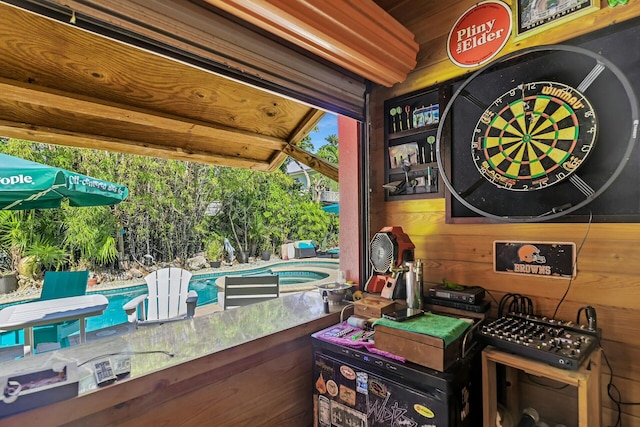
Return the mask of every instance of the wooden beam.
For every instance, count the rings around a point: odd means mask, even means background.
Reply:
[[[277,154],[271,162],[270,170],[275,170],[285,159],[287,155],[302,163],[323,175],[339,183],[338,168],[334,165],[319,157],[303,149],[298,146],[301,140],[310,133],[325,114],[325,112],[318,110],[312,110],[299,125],[290,135],[288,144],[284,147],[281,153]]]
[[[270,163],[258,160],[239,157],[220,155],[210,152],[187,149],[178,146],[172,147],[164,145],[132,140],[125,140],[93,134],[86,134],[48,127],[6,121],[0,119],[0,134],[6,137],[59,145],[102,150],[154,157],[235,167],[257,170],[266,172],[270,172]]]
[[[288,144],[292,144],[298,146],[302,139],[306,136],[316,127],[318,123],[325,114],[324,111],[313,109],[308,113],[298,125],[297,128],[292,131],[288,139]],[[280,165],[289,155],[281,151],[275,155],[271,161],[271,165],[270,169],[273,170],[277,169]]]
[[[323,175],[337,182],[339,182],[338,168],[334,165],[319,157],[293,144],[289,144],[284,147],[283,151],[288,155],[298,161],[308,166]]]
[[[104,101],[63,93],[63,92],[6,79],[0,79],[0,91],[3,101],[15,102],[34,106],[38,108],[71,112],[75,115],[79,114],[101,118],[129,125],[135,125],[146,126],[163,130],[210,138],[214,141],[219,141],[224,144],[237,143],[267,147],[274,150],[280,150],[287,142],[276,138],[218,125],[180,118],[175,118],[155,112],[150,112]]]
[[[288,143],[298,145],[305,136],[306,136],[314,129],[325,114],[325,112],[320,110],[310,110],[309,112],[298,125],[290,134],[288,139]]]

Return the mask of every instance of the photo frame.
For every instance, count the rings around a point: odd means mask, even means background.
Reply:
[[[531,35],[536,34],[549,28],[579,17],[600,9],[600,0],[560,0],[548,6],[543,2],[537,2],[534,0],[514,0],[513,5],[514,9],[513,13],[515,37],[525,37]]]
[[[405,164],[409,166],[414,165],[419,163],[419,150],[417,141],[389,147],[389,159],[391,168],[401,168]]]

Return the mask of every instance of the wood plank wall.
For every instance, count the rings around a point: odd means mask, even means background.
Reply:
[[[376,87],[371,98],[371,141],[370,145],[371,209],[369,214],[372,233],[387,225],[402,226],[416,246],[415,255],[425,261],[425,282],[440,283],[443,278],[462,284],[484,286],[498,302],[505,293],[520,293],[532,297],[538,314],[551,316],[569,284],[567,280],[522,277],[493,273],[493,240],[575,242],[577,248],[586,239],[578,257],[577,275],[558,311],[557,319],[575,320],[579,307],[590,305],[597,309],[598,324],[603,330],[603,349],[613,368],[613,382],[620,391],[623,401],[640,401],[640,255],[637,244],[640,240],[640,224],[547,224],[445,224],[445,199],[384,202],[384,176],[384,100],[434,85],[469,72],[453,65],[447,57],[445,46],[448,33],[455,20],[475,2],[467,0],[458,2],[402,1],[385,8],[415,34],[420,46],[417,67],[404,82],[389,88]],[[517,42],[509,41],[500,55],[534,45],[557,43],[640,15],[640,1],[631,1],[625,6],[610,8],[604,0],[600,10]],[[529,382],[526,393],[547,400],[538,406],[548,408],[549,400],[560,403],[551,404],[554,411],[566,412],[565,402],[548,388]],[[602,393],[603,425],[614,425],[617,415],[616,408],[607,395],[606,386],[609,381],[609,371],[604,363]],[[640,406],[622,405],[622,421],[624,426],[640,426]],[[497,304],[493,303],[493,315]]]

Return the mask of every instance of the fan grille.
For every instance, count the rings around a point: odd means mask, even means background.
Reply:
[[[390,271],[393,265],[394,245],[387,233],[376,233],[373,237],[370,243],[370,253],[371,261],[374,271],[381,273],[386,273]]]

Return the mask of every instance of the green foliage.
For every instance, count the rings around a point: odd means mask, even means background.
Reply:
[[[217,198],[222,204],[221,214],[212,219],[212,226],[223,234],[232,236],[237,249],[253,255],[262,250],[274,250],[289,239],[316,239],[324,237],[328,231],[327,224],[327,214],[321,210],[319,204],[311,202],[309,194],[301,191],[298,184],[292,179],[280,171],[266,173],[220,167],[219,178],[221,185],[218,189]]]
[[[312,239],[318,241],[338,241],[336,216],[325,213],[296,182],[280,170],[270,173],[93,150],[75,149],[12,139],[0,141],[0,152],[51,165],[58,166],[101,179],[126,185],[130,192],[129,198],[116,206],[75,208],[64,203],[60,209],[24,211],[0,211],[0,249],[11,255],[14,265],[28,253],[34,254],[43,268],[75,267],[79,265],[110,266],[119,258],[140,262],[147,253],[157,261],[169,262],[190,257],[203,250],[211,260],[221,259],[224,254],[223,239],[228,237],[236,250],[254,255],[265,249],[277,252],[282,243],[294,239]],[[212,214],[205,214],[211,202],[217,202],[221,208]],[[123,242],[124,253],[118,251],[118,239]]]
[[[101,244],[97,246],[97,251],[93,259],[95,259],[97,263],[103,265],[108,264],[112,262],[118,258],[118,252],[116,248],[115,239],[111,236],[106,236]]]
[[[35,235],[24,255],[35,257],[38,273],[47,270],[60,270],[62,266],[66,264],[68,260],[68,253],[57,244],[38,235]]]
[[[109,207],[96,207],[76,208],[65,206],[61,209],[65,218],[65,236],[64,245],[72,253],[74,262],[81,259],[99,264],[106,264],[117,258],[117,252],[113,236],[115,228],[115,219]]]
[[[31,232],[33,225],[32,217],[26,212],[20,211],[0,211],[0,244],[11,251],[18,251],[23,252],[29,244]]]
[[[333,164],[338,164],[338,147],[335,145],[329,144],[321,147],[316,154],[320,157],[329,162]],[[329,138],[331,137],[326,137]]]
[[[206,239],[205,248],[205,252],[207,260],[216,261],[221,261],[223,257],[224,253],[224,246],[222,238],[218,235],[214,233]]]

